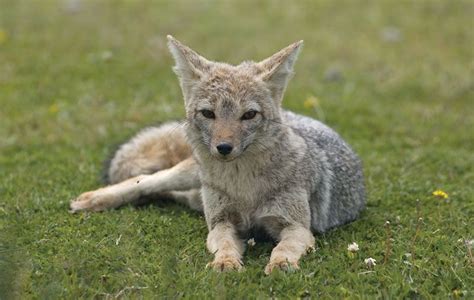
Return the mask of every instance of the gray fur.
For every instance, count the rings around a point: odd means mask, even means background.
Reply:
[[[356,219],[365,206],[365,194],[364,181],[361,162],[358,157],[346,142],[335,132],[327,126],[316,120],[286,111],[285,115],[287,124],[293,128],[297,134],[304,138],[309,150],[306,154],[301,170],[301,175],[307,178],[309,182],[310,198],[310,205],[312,213],[312,229],[317,232],[324,232],[329,229],[352,221]],[[326,202],[328,207],[324,208]]]
[[[269,135],[274,137],[273,143],[252,145],[239,158],[229,162],[216,161],[208,155],[208,150],[198,148],[196,155],[201,167],[201,181],[203,185],[203,195],[206,200],[218,198],[207,204],[205,200],[206,214],[210,229],[216,223],[226,218],[232,218],[239,226],[239,230],[243,232],[254,227],[263,227],[271,231],[274,224],[268,226],[260,221],[267,220],[270,214],[281,215],[281,222],[305,222],[306,205],[297,201],[307,201],[311,212],[311,227],[313,231],[321,233],[329,229],[355,220],[365,205],[364,183],[361,164],[357,156],[338,134],[321,122],[283,110],[281,123],[271,120],[266,121],[274,128],[267,130]],[[288,138],[299,140],[299,136],[304,143],[297,148],[287,144]],[[287,215],[290,209],[295,210],[293,216]],[[246,178],[239,186],[238,178]],[[305,194],[302,200],[294,196]],[[277,206],[276,199],[281,202]],[[207,161],[212,160],[212,164]]]

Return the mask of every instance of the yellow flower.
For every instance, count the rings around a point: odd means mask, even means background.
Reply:
[[[49,113],[54,114],[58,113],[59,112],[59,108],[58,104],[54,103],[48,108]]]
[[[303,104],[304,108],[309,109],[311,108],[314,109],[319,106],[319,99],[317,97],[313,96],[309,96],[304,102]]]
[[[464,296],[464,295],[463,291],[458,289],[453,289],[455,290],[452,290],[453,297],[455,298],[459,298]]]
[[[446,199],[449,197],[447,193],[441,190],[437,190],[433,192],[432,195],[439,198]]]
[[[1,28],[0,29],[0,45],[4,44],[7,41],[8,37],[7,32]]]

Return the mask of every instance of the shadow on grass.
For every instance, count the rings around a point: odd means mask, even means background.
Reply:
[[[246,244],[245,259],[252,261],[265,257],[269,258],[272,249],[277,245],[277,241],[273,238],[262,228],[255,227],[246,232],[239,232],[239,236]],[[162,195],[158,196],[143,197],[131,205],[139,210],[154,208],[158,209],[160,214],[178,217],[188,215],[194,218],[198,219],[203,217],[203,213],[191,209],[183,204],[177,203],[170,197],[165,197]],[[369,211],[364,210],[357,219],[342,225],[334,227],[323,233],[319,233],[313,232],[316,238],[316,248],[321,248],[325,244],[332,243],[341,238],[341,234],[350,235],[354,232],[359,232],[361,227],[370,226],[376,226],[375,222],[369,218]],[[254,241],[256,245],[249,245]]]

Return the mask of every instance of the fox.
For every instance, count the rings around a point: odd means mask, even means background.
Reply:
[[[362,163],[356,153],[334,130],[317,120],[282,109],[282,101],[289,81],[293,75],[295,63],[304,41],[297,41],[260,62],[248,61],[235,65],[209,60],[168,34],[168,46],[175,63],[174,69],[184,98],[185,118],[182,122],[170,122],[143,129],[117,150],[106,169],[107,186],[83,193],[70,203],[70,212],[91,211],[102,211],[137,202],[144,198],[170,198],[204,214],[208,230],[206,246],[214,258],[207,266],[219,272],[242,270],[246,242],[251,232],[263,232],[276,242],[263,273],[269,274],[276,270],[289,271],[299,269],[300,258],[315,247],[315,235],[356,220],[365,207],[366,199]]]

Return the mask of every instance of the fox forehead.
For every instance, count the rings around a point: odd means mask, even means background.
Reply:
[[[202,79],[198,87],[194,96],[195,100],[201,100],[201,106],[225,106],[229,107],[240,106],[249,106],[257,104],[269,96],[269,91],[261,80],[257,77],[252,69],[248,67],[226,65],[222,64],[213,68],[206,77]]]

